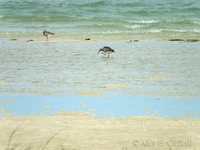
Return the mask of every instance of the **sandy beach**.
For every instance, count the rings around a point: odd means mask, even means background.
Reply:
[[[200,85],[199,74],[200,70],[199,65],[199,42],[178,42],[154,40],[139,40],[137,43],[129,40],[102,40],[96,39],[86,40],[82,39],[78,40],[52,40],[48,41],[36,40],[27,42],[24,38],[13,41],[3,41],[1,48],[1,69],[0,88],[2,93],[13,94],[29,94],[57,95],[59,94],[81,96],[103,96],[107,97],[119,94],[122,95],[156,96],[158,98],[167,97],[176,100],[182,100],[190,98],[192,103],[192,99],[200,97],[199,93]],[[200,121],[198,117],[191,118],[187,117],[169,118],[159,117],[155,115],[149,115],[122,117],[117,118],[111,113],[103,110],[102,113],[110,113],[112,118],[97,118],[91,108],[86,111],[74,111],[62,110],[53,115],[44,116],[45,113],[31,112],[33,114],[17,116],[12,114],[8,109],[14,106],[5,104],[5,102],[10,100],[1,98],[1,105],[0,132],[2,136],[0,140],[0,149],[32,150],[36,149],[61,150],[89,150],[128,150],[137,149],[146,150],[153,149],[180,150],[184,149],[191,150],[196,150],[200,147],[199,136]],[[98,49],[106,45],[110,46],[117,52],[109,58],[101,54],[97,55]],[[80,110],[85,107],[88,103],[79,103]],[[198,114],[198,111],[189,110],[185,107],[186,111]],[[51,107],[45,104],[44,108],[51,111]],[[144,109],[148,110],[152,108],[147,106]],[[10,99],[11,103],[15,99]]]
[[[79,150],[85,150],[87,149],[98,150],[102,149],[107,150],[131,150],[136,149],[147,150],[151,149],[160,150],[170,150],[174,149],[179,150],[194,150],[200,147],[199,137],[200,127],[200,121],[196,118],[184,118],[170,119],[160,118],[153,116],[139,116],[116,118],[96,118],[91,113],[81,112],[70,112],[66,111],[64,112],[60,112],[53,116],[45,116],[47,117],[39,116],[17,117],[0,118],[1,124],[0,132],[2,136],[0,142],[0,148],[5,149],[9,147],[9,149],[40,149],[57,150],[61,149],[72,150],[76,149]]]

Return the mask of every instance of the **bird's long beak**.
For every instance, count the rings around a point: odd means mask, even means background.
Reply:
[[[98,55],[100,51],[99,49],[99,52],[96,54]]]

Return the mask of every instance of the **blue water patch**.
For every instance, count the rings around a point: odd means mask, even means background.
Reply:
[[[199,107],[200,105],[199,98],[189,99],[173,99],[166,97],[158,97],[142,96],[120,95],[115,96],[111,95],[97,96],[79,96],[57,95],[51,95],[29,94],[0,94],[0,112],[3,112],[2,110],[6,110],[6,113],[11,113],[16,116],[26,116],[30,114],[33,115],[53,115],[57,112],[64,110],[69,111],[75,111],[90,112],[96,115],[101,118],[102,117],[115,118],[133,116],[154,115],[156,116],[169,118],[186,117],[196,118],[200,117]],[[4,114],[0,113],[0,116],[4,116]]]

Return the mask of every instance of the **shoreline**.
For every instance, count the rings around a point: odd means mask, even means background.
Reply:
[[[28,104],[34,102],[33,108],[29,108],[29,106],[25,104],[26,108],[20,107],[16,108],[20,111],[28,109],[32,109],[37,105],[43,104],[43,109],[48,111],[46,113],[39,111],[33,112],[26,116],[22,115],[14,116],[11,112],[0,110],[0,114],[4,114],[4,117],[0,116],[0,134],[4,137],[0,139],[0,149],[5,149],[9,144],[9,148],[14,149],[28,149],[32,150],[37,149],[44,149],[53,150],[57,149],[68,150],[78,149],[83,150],[87,149],[104,150],[116,150],[132,149],[145,150],[152,148],[156,150],[167,150],[175,148],[177,150],[197,149],[200,145],[200,141],[198,140],[198,136],[200,133],[200,117],[183,117],[169,118],[152,115],[139,115],[115,117],[116,114],[110,111],[101,111],[102,114],[110,115],[112,117],[98,117],[98,115],[94,113],[94,107],[89,109],[89,102],[94,101],[95,105],[98,106],[97,97],[89,98],[86,96],[80,96],[73,100],[63,96],[56,96],[51,99],[49,95],[45,95],[36,101],[34,101],[35,97],[32,95],[28,95],[24,100],[24,102],[19,100],[20,95],[15,93],[18,98],[14,98],[8,97],[4,100],[0,99],[0,105],[2,109],[3,104],[7,110],[13,107],[22,105],[25,101]],[[68,103],[64,104],[63,102],[67,100],[72,102],[76,99],[79,101],[75,104],[71,104],[72,108],[78,107],[79,110],[61,110],[58,105],[59,101],[58,97],[62,98],[61,101],[62,106],[71,105]],[[127,109],[127,106],[123,105],[122,107],[123,111],[137,110],[136,108],[137,102],[130,103],[126,100],[122,101],[130,106],[133,105],[131,110]],[[147,105],[143,110],[150,111],[152,106],[148,107],[152,100],[141,97],[146,102],[140,102]],[[52,105],[56,107],[60,110],[53,114],[51,112],[53,108],[50,103],[54,100],[56,103]],[[105,101],[111,101],[112,104],[119,105],[117,101],[112,102],[109,96]],[[100,101],[104,104],[99,107],[105,108],[106,105],[111,105],[101,100]],[[164,99],[153,98],[155,102],[158,103]],[[177,99],[181,103],[185,103],[184,99]],[[190,114],[196,112],[185,109]],[[174,109],[180,108],[179,103]],[[165,101],[164,103],[168,104],[172,102]],[[80,110],[86,108],[87,111],[82,111]],[[80,97],[81,97],[88,101],[81,100]],[[159,105],[154,107],[161,107],[161,102]],[[9,108],[8,101],[12,106]],[[140,108],[142,104],[137,104]],[[188,101],[190,105],[193,102]],[[156,114],[160,114],[157,110]]]
[[[76,37],[72,38],[54,37],[50,37],[48,41],[45,38],[47,37],[35,37],[31,38],[27,37],[22,37],[19,36],[15,37],[8,37],[0,39],[1,43],[9,42],[12,43],[32,43],[36,44],[51,43],[81,43],[87,43],[104,42],[119,42],[119,44],[122,43],[140,43],[141,41],[144,42],[170,42],[177,43],[198,43],[200,39],[200,37],[190,37],[186,38],[180,37],[166,37],[162,38],[156,37],[148,38],[142,37],[134,38],[129,37],[124,38],[114,37],[116,38],[98,37]]]
[[[84,40],[88,38],[90,39],[103,40],[153,40],[164,41],[172,39],[180,39],[184,40],[191,39],[200,39],[200,36],[198,35],[193,35],[182,33],[184,34],[179,34],[175,35],[171,34],[132,34],[113,34],[115,33],[101,34],[79,33],[71,34],[73,33],[68,33],[64,34],[56,33],[56,34],[50,37],[49,40]],[[42,39],[46,40],[46,37],[42,35],[42,31],[41,33],[36,33],[18,34],[0,34],[1,38],[4,39],[24,39],[29,40],[34,39],[32,40]]]

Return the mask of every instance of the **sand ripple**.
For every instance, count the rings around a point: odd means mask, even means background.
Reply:
[[[103,92],[99,91],[80,91],[75,94],[86,95],[96,95],[105,94]]]

